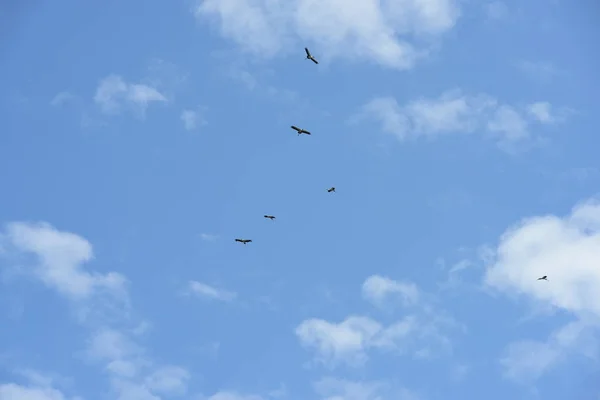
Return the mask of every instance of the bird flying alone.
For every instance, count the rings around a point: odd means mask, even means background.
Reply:
[[[308,59],[312,61],[316,64],[319,64],[317,60],[312,56],[308,48],[305,47],[306,57],[306,59]]]
[[[332,193],[330,192],[335,192],[336,188],[335,190],[335,187],[330,187],[332,188],[327,189],[327,192]]]
[[[235,241],[238,242],[243,243],[245,245],[252,242],[252,240],[248,239],[237,239],[236,237]]]
[[[270,215],[264,215],[264,218],[272,220],[273,220],[277,217]]]
[[[539,280],[544,280],[548,281],[547,276],[543,276],[543,277],[536,279]]]
[[[309,131],[299,128],[296,126],[291,126],[292,129],[298,132],[298,135],[303,134],[311,135],[311,133]]]

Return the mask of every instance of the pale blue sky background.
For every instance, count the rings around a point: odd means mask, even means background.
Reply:
[[[600,32],[600,7],[594,1],[427,1],[291,0],[278,6],[266,0],[228,0],[83,3],[71,0],[58,4],[40,1],[0,6],[0,286],[0,400],[118,399],[123,400],[197,399],[226,400],[319,399],[335,400],[562,399],[600,400],[599,330],[600,310],[600,204],[595,200],[600,182],[597,121],[600,60],[596,47]],[[314,133],[300,138],[288,127],[293,123]],[[307,45],[321,64],[303,59]],[[237,236],[254,240],[246,246],[233,242]],[[535,281],[546,274],[550,282]]]

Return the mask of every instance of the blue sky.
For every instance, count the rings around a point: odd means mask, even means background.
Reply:
[[[596,117],[600,62],[595,50],[600,9],[592,2],[541,1],[375,0],[228,0],[82,3],[71,0],[55,4],[29,1],[0,13],[0,183],[0,400],[167,400],[294,400],[600,399],[600,307],[600,168]],[[303,57],[306,45],[320,62],[317,66]],[[297,136],[289,125],[305,128],[313,134]],[[233,241],[239,237],[254,240],[246,246]]]

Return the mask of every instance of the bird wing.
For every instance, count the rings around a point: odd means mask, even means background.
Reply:
[[[301,132],[302,133],[306,134],[311,135],[311,132],[308,131],[303,129]]]
[[[246,243],[248,243],[252,242],[252,240],[245,240]]]
[[[313,57],[309,58],[316,64],[319,64],[319,62]]]
[[[309,49],[305,47],[305,51],[308,57],[312,56],[311,55]]]
[[[239,239],[235,239],[236,242],[243,242],[243,240]]]
[[[303,130],[295,126],[291,126],[291,128],[299,132],[300,132],[302,131]]]

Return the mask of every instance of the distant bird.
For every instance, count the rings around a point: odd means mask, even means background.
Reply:
[[[295,126],[291,126],[291,128],[298,132],[298,135],[303,134],[311,135],[311,133],[309,131],[299,128]]]
[[[273,220],[277,217],[270,215],[264,215],[264,218],[271,219],[269,220]]]
[[[335,192],[336,188],[335,190],[335,187],[330,187],[332,188],[327,189],[327,192],[332,193],[330,192]]]
[[[543,276],[543,277],[536,279],[539,280],[544,280],[548,281],[547,276]]]
[[[245,245],[252,242],[252,240],[246,239],[235,239],[236,242],[239,242],[244,244]]]
[[[306,55],[306,59],[308,59],[312,61],[316,64],[319,64],[317,60],[312,56],[308,48],[305,47],[305,51],[307,56]]]

